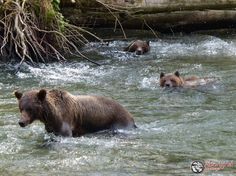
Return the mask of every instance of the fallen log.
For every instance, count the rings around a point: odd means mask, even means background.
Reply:
[[[67,19],[72,23],[79,26],[98,28],[117,28],[121,27],[117,23],[118,19],[124,29],[148,29],[152,28],[153,30],[165,33],[176,32],[191,32],[199,30],[230,28],[235,27],[236,19],[236,0],[220,0],[212,1],[190,0],[141,0],[137,1],[127,0],[92,0],[86,3],[85,0],[78,0],[73,6],[68,6],[62,7],[62,12],[66,19]],[[113,15],[108,11],[107,6],[112,11]],[[116,18],[113,18],[115,14]]]

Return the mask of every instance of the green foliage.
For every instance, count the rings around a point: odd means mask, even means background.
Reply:
[[[60,13],[60,9],[59,4],[60,6],[60,0],[52,0],[51,4],[52,4],[54,10],[54,14],[47,14],[51,17],[53,15],[57,20],[59,31],[63,32],[65,28],[65,26],[67,23],[64,18],[64,16]]]
[[[60,0],[52,0],[51,3],[51,7],[52,8],[48,7],[47,12],[45,15],[47,16],[44,17],[45,23],[46,21],[46,26],[50,26],[50,25],[54,24],[54,28],[56,23],[57,24],[58,30],[62,32],[63,32],[65,27],[66,23],[64,19],[64,16],[60,13],[60,9],[59,4],[60,6]]]
[[[60,31],[63,32],[65,31],[65,27],[68,23],[65,19],[63,15],[60,13],[58,13],[58,20],[59,26],[58,26]]]
[[[45,17],[46,23],[49,24],[53,22],[55,18],[56,13],[55,13],[54,9],[48,9],[48,10]]]
[[[52,2],[51,2],[55,11],[60,11],[60,6],[59,8],[60,2],[60,0],[52,0]]]

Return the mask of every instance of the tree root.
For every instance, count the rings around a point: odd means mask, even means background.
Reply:
[[[66,60],[65,56],[79,56],[97,65],[101,65],[96,62],[91,60],[85,56],[77,48],[89,42],[87,40],[82,34],[87,33],[99,40],[102,41],[102,40],[85,30],[81,28],[71,25],[64,21],[64,20],[60,13],[55,12],[52,7],[52,5],[47,5],[43,7],[39,5],[39,8],[46,8],[45,10],[40,9],[40,15],[36,13],[38,13],[35,6],[36,1],[24,0],[9,0],[1,5],[4,12],[2,16],[0,13],[0,56],[4,61],[8,61],[13,58],[20,61],[19,68],[23,62],[29,62],[33,64],[37,62],[64,61]],[[50,14],[45,14],[49,11],[51,11],[54,17],[50,17]],[[48,4],[52,1],[45,0]],[[36,16],[43,16],[41,18]]]

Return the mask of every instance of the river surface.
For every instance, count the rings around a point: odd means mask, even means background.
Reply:
[[[42,64],[36,67],[24,64],[16,75],[12,73],[12,66],[1,65],[0,80],[0,175],[34,176],[43,175],[47,176],[61,175],[65,176],[78,175],[100,176],[127,175],[194,175],[189,166],[194,160],[219,164],[232,163],[220,171],[210,171],[205,168],[204,175],[236,175],[236,53],[236,36],[232,35],[225,37],[217,37],[206,35],[190,35],[192,36],[165,37],[161,40],[150,39],[151,52],[139,57],[132,53],[126,53],[121,50],[129,43],[124,41],[114,41],[105,46],[95,42],[83,49],[83,53],[88,53],[89,58],[96,60],[103,66],[96,66],[85,61],[76,61],[65,63],[54,63],[46,65]],[[138,128],[131,130],[119,130],[116,135],[106,132],[86,135],[79,138],[70,138],[56,137],[45,132],[44,125],[38,121],[25,128],[18,126],[19,112],[16,99],[13,95],[14,90],[26,91],[39,88],[58,88],[66,90],[74,94],[88,94],[108,96],[118,101],[133,114]],[[202,77],[209,77],[213,79],[212,83],[195,88],[165,89],[159,87],[159,76],[161,72],[169,73],[178,70],[182,76],[195,75]]]

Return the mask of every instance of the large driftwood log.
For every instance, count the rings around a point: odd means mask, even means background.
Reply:
[[[76,3],[70,3],[72,5],[62,6],[62,11],[65,17],[71,22],[79,26],[108,28],[118,27],[117,20],[119,20],[125,29],[153,29],[160,32],[176,32],[174,31],[190,32],[198,30],[208,29],[231,28],[236,26],[236,0],[216,0],[212,1],[194,0],[92,0],[88,1],[84,0],[77,0]],[[107,4],[108,6],[101,5],[103,3]]]

